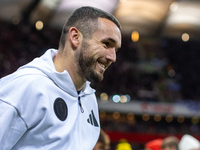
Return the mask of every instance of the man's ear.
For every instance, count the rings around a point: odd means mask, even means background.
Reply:
[[[69,30],[69,38],[71,43],[73,47],[73,48],[77,48],[80,43],[81,39],[81,35],[80,31],[76,28],[75,27],[71,27]]]

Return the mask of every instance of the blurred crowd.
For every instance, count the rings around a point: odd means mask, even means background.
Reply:
[[[93,150],[199,150],[200,148],[200,141],[196,138],[193,136],[189,134],[185,134],[179,138],[175,136],[171,135],[164,138],[159,138],[151,140],[145,143],[141,146],[134,144],[130,142],[124,138],[122,138],[114,145],[111,143],[109,135],[101,129],[100,135],[98,141],[95,146]]]
[[[102,118],[100,118],[101,126],[104,130],[108,131],[117,132],[135,133],[152,134],[184,134],[186,133],[194,135],[199,135],[200,131],[200,127],[198,122],[197,124],[192,123],[192,119],[190,118],[185,118],[185,121],[182,123],[177,122],[175,117],[172,122],[166,122],[165,119],[160,120],[162,121],[156,122],[152,116],[148,121],[144,121],[141,116],[134,116],[134,119],[132,120],[128,120],[126,115],[121,114],[120,119],[113,119],[111,115],[107,113],[106,117]]]
[[[34,58],[39,56],[45,52],[48,48],[57,48],[60,35],[55,29],[46,28],[46,29],[39,31],[36,30],[34,26],[26,25],[14,25],[10,23],[6,22],[0,21],[0,31],[1,29],[0,36],[0,77],[2,77],[13,72],[19,67],[29,62]]]
[[[187,134],[186,134],[182,136],[180,140],[176,137],[174,136],[170,136],[163,139],[157,139],[150,141],[149,142],[145,144],[145,146],[144,150],[199,150],[200,148],[200,143],[196,138],[191,135]]]

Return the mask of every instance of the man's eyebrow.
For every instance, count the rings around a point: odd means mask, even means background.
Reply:
[[[111,38],[106,39],[109,40],[115,44],[116,44],[116,40],[115,40]]]

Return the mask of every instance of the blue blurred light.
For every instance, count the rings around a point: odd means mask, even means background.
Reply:
[[[120,96],[118,95],[114,95],[112,98],[113,102],[117,103],[120,102]]]

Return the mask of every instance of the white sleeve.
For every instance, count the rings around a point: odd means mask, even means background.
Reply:
[[[12,148],[22,136],[26,131],[27,129],[26,125],[22,118],[19,115],[17,111],[13,106],[9,104],[4,102],[5,101],[0,100],[0,150],[8,150],[12,149]]]

